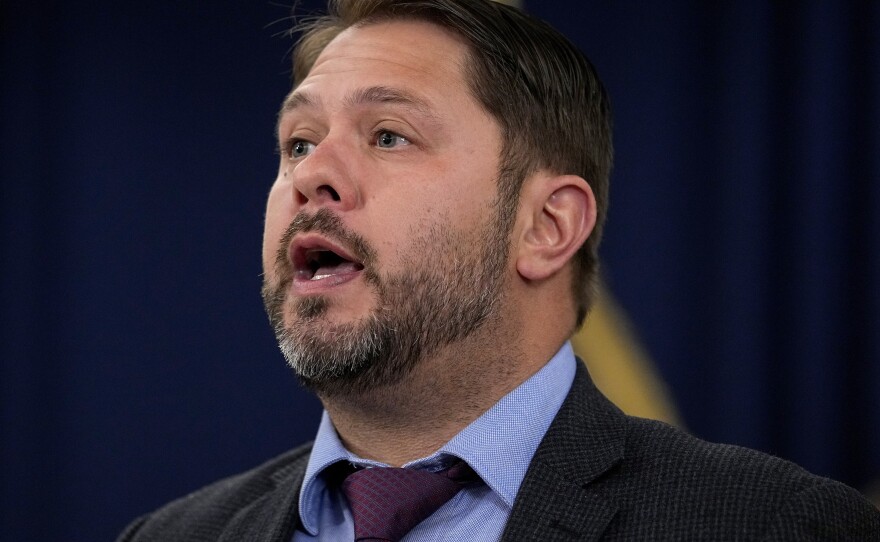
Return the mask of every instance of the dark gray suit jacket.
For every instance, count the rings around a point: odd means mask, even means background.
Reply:
[[[748,449],[704,442],[663,423],[625,416],[595,388],[581,363],[571,391],[536,452],[517,497],[502,541],[582,541],[729,540],[796,541],[817,540],[880,541],[880,513],[855,490],[836,482],[810,474],[791,463]],[[133,522],[118,540],[145,542],[208,541],[289,542],[298,523],[298,495],[312,445],[304,445],[244,474],[217,482]]]

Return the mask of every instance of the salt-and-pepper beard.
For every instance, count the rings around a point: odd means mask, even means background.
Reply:
[[[427,231],[414,236],[400,263],[404,270],[390,276],[379,276],[375,269],[375,252],[361,237],[347,229],[333,212],[321,208],[315,215],[298,215],[283,236],[275,263],[276,285],[264,280],[262,291],[263,301],[284,357],[304,385],[322,396],[349,396],[397,383],[412,371],[420,361],[445,346],[463,339],[478,329],[499,311],[509,247],[510,213],[496,202],[486,224],[478,231],[457,230],[454,224],[436,224]],[[376,293],[376,309],[359,321],[348,323],[331,323],[322,318],[333,301],[321,296],[287,300],[293,273],[286,250],[294,235],[308,231],[319,232],[344,244],[364,266],[363,277]],[[285,311],[296,316],[288,326],[284,321]]]

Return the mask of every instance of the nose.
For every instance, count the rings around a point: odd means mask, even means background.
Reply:
[[[351,168],[351,160],[344,160],[345,153],[342,143],[327,137],[308,155],[300,160],[292,169],[293,197],[298,208],[314,207],[316,211],[320,208],[328,208],[338,211],[349,211],[358,205],[359,195]],[[347,153],[348,157],[354,153]]]

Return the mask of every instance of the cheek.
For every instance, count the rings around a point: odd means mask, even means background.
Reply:
[[[284,232],[292,220],[289,198],[283,198],[284,189],[282,181],[276,181],[269,193],[265,217],[262,256],[264,271],[269,272],[274,265],[276,254],[279,248],[278,244]]]

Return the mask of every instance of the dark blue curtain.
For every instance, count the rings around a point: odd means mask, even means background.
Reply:
[[[277,351],[258,298],[263,202],[275,172],[273,117],[288,87],[288,39],[273,36],[288,27],[289,9],[267,2],[10,1],[0,2],[0,292],[0,461],[0,540],[110,540],[129,519],[221,476],[240,471],[309,438],[316,428],[320,405],[297,386]],[[688,427],[702,437],[760,448],[861,488],[880,477],[880,118],[880,2],[802,2],[794,8],[759,1],[712,3],[669,1],[633,4],[571,1],[530,3],[531,11],[552,22],[588,53],[603,76],[615,103],[617,156],[604,256],[609,287],[625,307],[672,391]]]
[[[880,184],[880,2],[804,2],[784,10],[781,3],[753,2],[703,3],[651,2],[635,10],[618,3],[601,3],[560,16],[554,7],[534,1],[531,10],[553,21],[594,59],[615,101],[617,151],[608,234],[604,247],[607,276],[612,289],[630,313],[674,394],[688,427],[705,438],[751,446],[793,459],[814,471],[863,487],[880,475]]]

